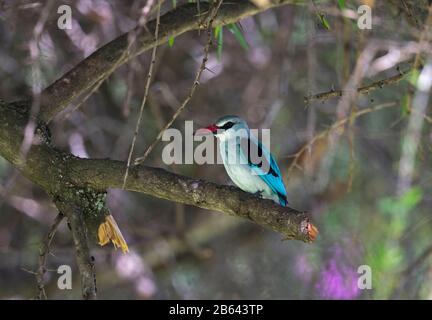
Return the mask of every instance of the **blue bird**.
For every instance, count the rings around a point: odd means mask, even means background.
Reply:
[[[227,173],[233,182],[241,189],[246,192],[257,194],[264,198],[273,200],[283,206],[288,204],[286,191],[280,170],[275,160],[271,154],[258,140],[251,132],[245,120],[237,116],[228,115],[221,118],[214,124],[197,131],[195,135],[200,135],[213,134],[218,138],[222,160]]]

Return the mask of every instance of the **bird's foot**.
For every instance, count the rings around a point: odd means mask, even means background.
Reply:
[[[264,191],[263,190],[259,190],[254,193],[253,194],[254,196],[261,199],[262,198],[263,198],[262,192],[263,193]]]

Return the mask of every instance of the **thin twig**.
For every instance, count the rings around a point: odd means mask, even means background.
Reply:
[[[132,47],[135,43],[138,36],[142,29],[146,29],[146,24],[148,20],[148,16],[151,12],[154,0],[148,0],[145,6],[141,9],[141,14],[138,20],[138,28],[131,31],[128,37],[128,44],[120,57],[107,72],[102,75],[90,89],[81,101],[77,104],[70,110],[66,112],[61,116],[59,118],[67,119],[68,117],[82,106],[100,87],[104,82],[122,63],[124,59],[130,55]],[[164,0],[158,2],[159,6]]]
[[[306,144],[297,152],[294,155],[288,156],[294,159],[293,160],[288,169],[288,175],[295,167],[299,167],[298,162],[300,158],[306,150],[310,149],[314,145],[316,141],[325,137],[336,130],[343,126],[352,118],[356,118],[360,116],[386,108],[397,106],[397,102],[388,102],[373,107],[365,108],[351,114],[351,115],[341,119],[333,124],[329,129],[323,131],[316,135]]]
[[[160,140],[162,136],[164,131],[168,129],[173,123],[185,108],[191,99],[199,83],[201,75],[205,69],[211,44],[212,44],[212,28],[213,22],[217,14],[219,8],[223,0],[220,0],[213,8],[213,10],[210,10],[209,16],[210,16],[207,28],[207,42],[204,48],[204,56],[202,60],[201,64],[196,74],[193,84],[190,89],[188,95],[174,114],[170,120],[159,133],[155,140],[154,140],[146,150],[143,156],[135,159],[134,164],[137,165],[145,161],[145,160]]]
[[[209,9],[209,2],[200,3],[201,16],[197,14],[196,3],[185,3],[173,10],[169,10],[161,16],[161,21],[159,42],[155,44],[153,33],[143,32],[137,39],[135,48],[131,54],[125,56],[124,52],[128,44],[129,35],[135,32],[137,28],[119,36],[97,50],[43,90],[42,95],[43,107],[38,116],[41,120],[48,123],[60,112],[67,108],[73,100],[86,92],[106,74],[115,65],[120,65],[141,54],[156,45],[161,45],[171,38],[193,30],[205,29],[202,23],[203,17],[207,16]],[[259,8],[249,1],[239,0],[223,1],[213,24],[226,25],[270,9],[292,3],[292,0],[269,1],[268,5]],[[148,30],[154,30],[156,20],[147,22]]]
[[[352,188],[353,180],[354,179],[355,163],[356,158],[355,155],[355,149],[354,144],[355,140],[353,127],[354,127],[355,116],[356,110],[353,110],[350,114],[350,118],[349,122],[347,138],[348,138],[349,150],[349,165],[348,174],[347,193],[351,192]]]
[[[138,118],[136,124],[134,134],[131,145],[127,161],[126,171],[124,176],[122,189],[125,189],[126,184],[131,162],[134,149],[139,131],[144,109],[148,96],[150,86],[152,78],[153,69],[156,61],[156,56],[157,46],[154,46],[152,50],[151,60],[147,77],[143,98],[141,104]],[[155,31],[155,42],[159,41],[158,40],[159,33],[160,15],[160,10],[161,4],[159,1],[158,6]]]
[[[357,93],[362,94],[367,94],[374,90],[382,88],[385,86],[398,83],[401,80],[406,76],[407,72],[400,72],[399,74],[388,78],[379,80],[372,83],[368,85],[361,87],[357,88]],[[308,104],[313,101],[318,100],[323,101],[332,98],[338,97],[342,97],[343,93],[343,90],[331,90],[329,91],[320,93],[304,97],[305,104]]]
[[[71,109],[64,113],[59,115],[56,120],[64,119],[68,119],[70,116],[72,114],[77,110],[83,105],[84,105],[87,100],[99,89],[101,85],[108,77],[111,73],[111,69],[107,74],[106,76],[102,77],[99,81],[94,84],[83,98]]]
[[[47,23],[54,1],[52,0],[47,1],[33,30],[33,38],[29,43],[29,47],[31,63],[32,91],[32,97],[30,111],[28,121],[24,131],[24,137],[21,144],[20,153],[21,161],[26,162],[26,156],[32,146],[36,128],[37,126],[36,116],[39,112],[41,104],[41,94],[42,88],[40,54],[39,43],[46,23]]]
[[[37,298],[38,300],[47,299],[47,298],[44,286],[44,276],[47,270],[46,265],[47,257],[50,252],[50,246],[59,225],[64,217],[62,213],[59,213],[56,217],[49,231],[42,242],[39,248],[39,253],[38,264],[39,264],[37,272],[35,273],[37,282],[38,291]]]

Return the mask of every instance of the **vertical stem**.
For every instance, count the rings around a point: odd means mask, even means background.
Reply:
[[[36,273],[36,277],[38,290],[37,299],[39,300],[43,299],[47,299],[44,286],[44,276],[46,272],[46,264],[48,255],[50,250],[50,246],[59,225],[63,219],[63,214],[59,213],[55,219],[49,231],[41,244],[39,248],[39,256],[38,261],[39,265],[38,270]]]
[[[94,258],[91,256],[88,244],[87,233],[82,211],[79,206],[78,202],[65,202],[57,200],[56,204],[59,210],[64,214],[65,214],[69,222],[76,251],[76,256],[78,268],[81,278],[82,295],[85,300],[89,300],[96,299],[96,277],[94,269]]]

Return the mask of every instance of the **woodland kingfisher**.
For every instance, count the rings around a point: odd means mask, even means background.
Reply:
[[[221,156],[225,168],[227,173],[233,182],[243,191],[259,195],[263,198],[270,199],[285,207],[288,203],[287,198],[287,193],[282,178],[281,172],[274,158],[262,143],[252,134],[246,121],[237,116],[228,115],[221,118],[211,125],[196,131],[195,135],[203,135],[212,134],[218,138]]]

